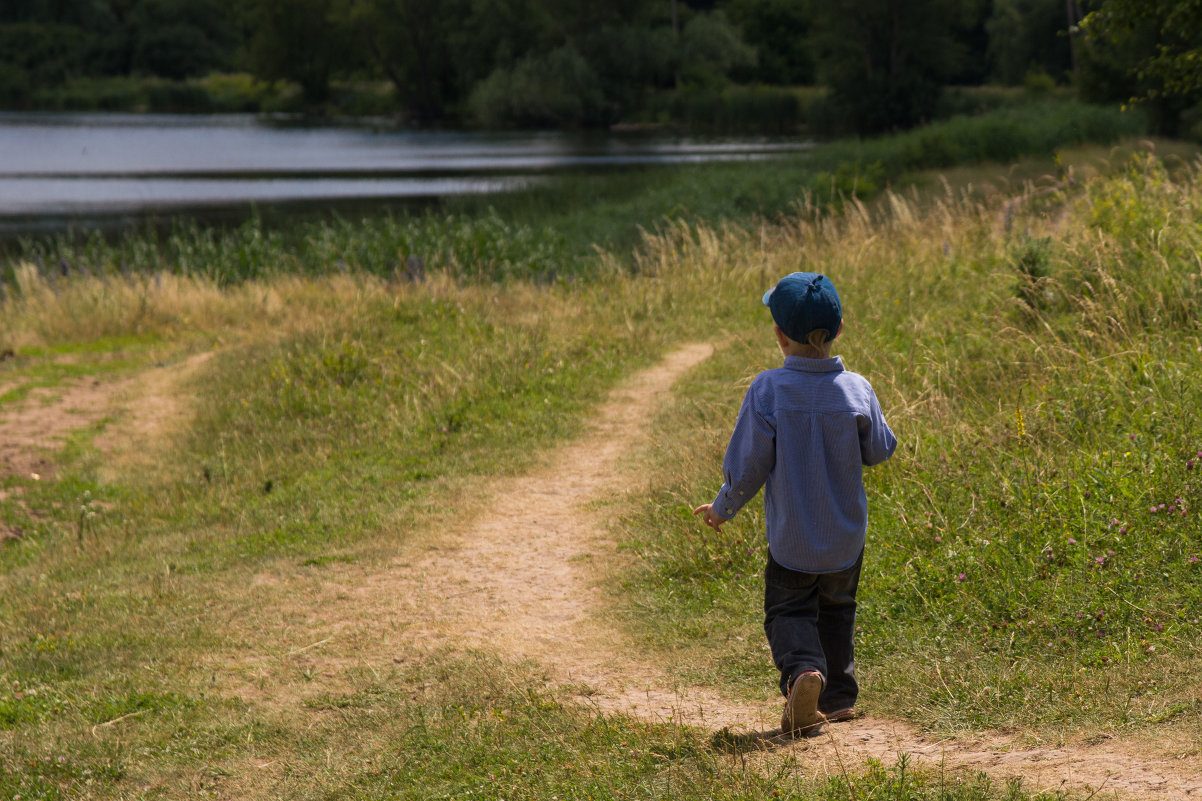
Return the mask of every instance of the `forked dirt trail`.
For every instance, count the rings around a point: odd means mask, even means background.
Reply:
[[[1154,757],[1112,741],[1101,745],[1030,749],[1004,737],[984,736],[974,740],[928,740],[903,722],[865,718],[828,727],[820,737],[796,741],[778,736],[780,701],[767,685],[762,703],[738,703],[705,688],[681,686],[661,670],[631,657],[618,628],[607,621],[598,578],[618,555],[607,524],[624,497],[646,480],[623,462],[647,435],[650,419],[677,379],[713,353],[709,345],[691,345],[673,352],[659,364],[628,379],[596,411],[586,434],[550,455],[544,465],[521,478],[496,482],[482,491],[493,499],[482,513],[464,529],[440,533],[427,554],[364,577],[351,588],[334,583],[330,591],[346,599],[310,610],[332,640],[367,637],[380,657],[433,650],[450,643],[540,663],[555,682],[578,690],[583,700],[600,710],[729,731],[754,760],[772,761],[785,754],[810,775],[854,774],[868,757],[891,766],[902,753],[926,766],[987,772],[998,782],[1020,777],[1026,790],[1066,790],[1112,797],[1202,801],[1202,769],[1188,762]],[[19,474],[49,467],[37,454],[67,432],[92,423],[123,405],[132,409],[100,442],[119,463],[137,464],[136,454],[150,440],[180,423],[179,385],[208,358],[201,353],[174,367],[106,385],[89,382],[68,389],[52,404],[35,399],[7,410],[0,421],[0,473]],[[322,641],[291,651],[333,668],[339,657],[320,655]]]
[[[1022,749],[1003,738],[969,742],[928,740],[902,722],[866,718],[831,726],[819,737],[796,741],[779,736],[780,701],[767,686],[763,703],[741,705],[704,688],[682,687],[657,668],[630,659],[619,631],[602,617],[604,607],[595,584],[598,564],[615,556],[615,545],[606,528],[611,502],[640,480],[622,461],[646,435],[649,420],[678,377],[710,356],[709,345],[691,345],[673,352],[659,364],[632,377],[600,406],[586,435],[555,453],[550,462],[530,475],[496,488],[497,499],[457,540],[417,563],[378,576],[361,588],[365,600],[390,587],[402,605],[401,618],[416,622],[407,626],[395,648],[420,649],[447,643],[485,648],[512,658],[535,660],[560,684],[581,687],[581,694],[600,710],[717,729],[727,727],[762,760],[787,749],[816,775],[852,772],[869,756],[890,765],[903,753],[930,767],[987,771],[997,781],[1020,777],[1028,790],[1071,790],[1137,798],[1202,799],[1202,774],[1177,761],[1152,759],[1106,747]]]

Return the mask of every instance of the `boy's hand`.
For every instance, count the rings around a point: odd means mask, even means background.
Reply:
[[[712,504],[704,504],[694,509],[693,514],[696,515],[704,513],[704,523],[715,530],[720,532],[721,525],[727,522],[727,518],[723,518],[713,511]]]

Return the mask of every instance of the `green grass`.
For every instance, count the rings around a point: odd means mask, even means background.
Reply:
[[[19,336],[18,358],[0,363],[0,382],[71,381],[70,369],[129,371],[211,347],[218,351],[180,390],[194,417],[145,463],[95,448],[92,438],[123,421],[112,418],[72,437],[49,481],[9,476],[0,487],[0,523],[22,523],[23,537],[0,546],[0,794],[30,798],[114,797],[485,798],[805,797],[866,799],[1027,798],[1028,792],[974,775],[913,772],[909,763],[856,765],[835,779],[813,775],[803,760],[736,736],[593,713],[530,664],[513,665],[490,653],[378,654],[319,676],[303,651],[327,636],[309,617],[356,588],[328,586],[347,576],[367,577],[414,556],[482,502],[472,493],[490,479],[519,476],[547,449],[579,432],[598,399],[621,378],[683,341],[714,340],[719,351],[680,384],[641,454],[648,478],[618,530],[634,566],[610,588],[633,645],[680,678],[735,697],[765,699],[775,686],[759,623],[762,516],[753,505],[716,536],[688,513],[716,492],[722,450],[747,380],[778,361],[759,295],[774,278],[801,265],[833,275],[849,312],[839,352],[873,382],[902,444],[893,461],[869,472],[870,545],[861,592],[859,659],[866,708],[942,733],[1000,728],[1032,737],[1197,735],[1201,556],[1197,374],[1202,358],[1196,261],[1202,192],[1198,174],[1144,158],[1005,210],[966,190],[848,204],[844,214],[814,203],[772,223],[712,228],[677,219],[630,253],[580,254],[567,245],[540,263],[538,227],[501,216],[433,232],[480,259],[431,263],[424,283],[388,281],[371,260],[391,253],[413,221],[342,223],[311,230],[311,250],[289,252],[287,235],[248,228],[227,240],[197,229],[170,254],[186,277],[73,277],[55,291],[25,272],[28,303],[4,306]],[[360,252],[345,274],[331,260]]]
[[[807,268],[834,276],[850,316],[839,346],[849,366],[871,378],[902,444],[891,463],[867,472],[871,522],[861,596],[859,661],[868,708],[940,730],[1049,727],[1062,731],[1144,729],[1175,721],[1194,729],[1202,718],[1193,683],[1202,636],[1202,529],[1198,522],[1202,441],[1194,424],[1202,396],[1191,376],[1202,368],[1201,289],[1195,279],[1199,213],[1197,176],[1175,183],[1156,160],[1139,158],[1123,174],[1097,180],[1059,203],[1064,212],[1041,249],[1046,275],[1031,277],[1029,235],[1001,233],[995,213],[944,219],[901,206],[890,221],[801,228],[794,246],[807,253]],[[771,678],[758,631],[759,573],[764,559],[761,512],[753,506],[720,535],[700,531],[688,511],[717,492],[719,462],[747,376],[779,362],[762,313],[749,302],[727,317],[732,343],[680,390],[681,402],[661,415],[653,473],[673,477],[627,525],[627,548],[641,557],[644,570],[630,581],[638,600],[629,610],[648,646],[671,655],[698,681],[711,674],[751,694]],[[1051,215],[1023,218],[1018,229],[1041,235]],[[705,447],[683,461],[674,444],[687,436]]]

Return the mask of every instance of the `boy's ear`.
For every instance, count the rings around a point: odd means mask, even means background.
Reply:
[[[790,341],[791,341],[780,326],[774,324],[774,331],[778,340],[778,343],[781,348],[787,347]]]

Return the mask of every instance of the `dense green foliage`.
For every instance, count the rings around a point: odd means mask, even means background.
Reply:
[[[1132,100],[1146,104],[1156,116],[1159,129],[1170,135],[1177,135],[1202,120],[1202,36],[1202,5],[1196,2],[1174,2],[1170,0],[1104,0],[1081,24],[1095,46],[1087,53],[1091,67],[1085,74],[1087,81],[1083,87],[1091,98]]]
[[[490,127],[572,127],[673,122],[717,130],[795,131],[802,122],[820,132],[878,133],[911,127],[938,116],[945,86],[1075,84],[1093,99],[1147,98],[1167,131],[1178,131],[1197,102],[1196,15],[1191,4],[1040,0],[938,0],[865,0],[849,4],[753,0],[562,3],[551,0],[200,0],[114,0],[56,3],[22,0],[0,8],[0,106],[11,108],[135,108],[161,110],[251,110],[396,115],[408,124],[472,124]],[[808,114],[799,114],[796,97],[781,87],[820,86],[830,90]],[[1093,12],[1081,27],[1081,12]]]

